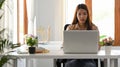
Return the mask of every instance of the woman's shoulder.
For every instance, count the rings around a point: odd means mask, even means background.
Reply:
[[[94,30],[98,30],[98,27],[94,24],[92,24],[92,29]]]
[[[77,25],[78,24],[70,24],[67,28],[67,30],[72,30],[76,29]]]

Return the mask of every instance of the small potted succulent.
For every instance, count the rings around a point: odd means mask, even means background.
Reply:
[[[26,42],[29,47],[28,50],[30,54],[34,54],[36,49],[35,46],[36,45],[38,44],[38,38],[35,36],[30,34],[26,36]]]

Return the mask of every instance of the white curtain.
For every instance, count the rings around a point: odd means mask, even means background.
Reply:
[[[3,20],[4,24],[3,23],[4,27],[6,30],[5,30],[7,35],[8,35],[10,40],[15,42],[14,43],[18,42],[17,41],[17,33],[16,35],[17,31],[17,27],[16,29],[17,25],[17,22],[16,24],[17,20],[17,8],[16,4],[17,6],[17,1],[15,0],[16,1],[12,0],[6,0],[4,8],[4,22]],[[13,35],[14,35],[14,36],[13,37]]]
[[[35,0],[27,0],[26,4],[27,2],[27,11],[28,15],[27,13],[28,17],[28,34],[32,34],[35,35],[36,22],[35,19],[36,19],[35,16]]]

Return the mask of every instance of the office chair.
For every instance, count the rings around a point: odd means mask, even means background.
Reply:
[[[64,27],[64,29],[65,31],[70,24],[66,24]]]

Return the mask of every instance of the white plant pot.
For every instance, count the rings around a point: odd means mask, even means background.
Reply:
[[[105,46],[105,54],[111,54],[111,47],[113,46]]]

